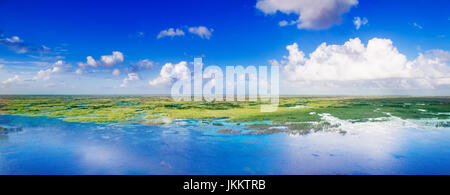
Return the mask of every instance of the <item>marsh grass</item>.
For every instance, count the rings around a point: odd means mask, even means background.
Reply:
[[[355,122],[361,122],[370,121],[375,118],[384,118],[395,116],[404,119],[448,119],[450,115],[438,113],[450,113],[450,98],[446,97],[299,97],[291,96],[281,97],[278,111],[264,114],[260,109],[261,104],[267,104],[268,102],[202,102],[173,102],[170,97],[160,96],[39,96],[9,96],[0,98],[0,113],[7,114],[17,114],[31,116],[45,116],[58,118],[70,122],[88,122],[105,123],[131,121],[141,118],[152,124],[160,124],[162,119],[166,117],[172,120],[179,119],[197,119],[211,122],[214,119],[225,118],[234,123],[260,121],[271,121],[275,124],[283,125],[292,122],[301,123],[296,125],[289,125],[289,129],[303,130],[310,128],[314,129],[319,127],[309,127],[314,122],[321,124],[321,118],[319,114],[326,113],[343,120],[349,120]],[[300,104],[305,107],[293,109],[289,108]],[[448,128],[449,123],[444,123],[440,125]]]

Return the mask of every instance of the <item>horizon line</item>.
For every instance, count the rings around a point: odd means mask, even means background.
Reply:
[[[304,97],[450,97],[450,95],[354,95],[348,94],[344,95],[330,94],[283,94],[278,96],[283,97],[287,97],[291,96]],[[2,96],[160,96],[171,97],[171,94],[0,94],[0,98]]]

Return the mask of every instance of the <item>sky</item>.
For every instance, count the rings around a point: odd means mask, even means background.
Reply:
[[[186,1],[176,0],[154,1],[102,1],[0,0],[0,94],[168,94],[172,84],[190,72],[194,58],[201,57],[205,66],[280,66],[280,94],[294,95],[450,95],[450,2],[446,0],[245,0],[200,0]]]

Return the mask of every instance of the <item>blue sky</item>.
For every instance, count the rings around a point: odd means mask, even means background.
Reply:
[[[317,5],[308,0],[253,0],[177,1],[173,0],[159,1],[40,1],[2,0],[0,4],[0,89],[0,94],[125,94],[167,93],[168,85],[152,86],[147,83],[162,76],[161,68],[168,63],[176,65],[183,61],[192,62],[194,57],[203,57],[205,65],[271,65],[275,60],[283,67],[294,66],[299,68],[295,71],[286,71],[287,83],[298,83],[296,90],[282,89],[282,93],[309,94],[334,94],[338,91],[348,94],[354,94],[362,88],[370,89],[361,94],[414,94],[421,91],[433,95],[449,95],[447,79],[450,46],[450,2],[446,0],[417,0],[413,1],[401,0],[321,0],[322,4],[332,4],[337,6]],[[404,62],[399,62],[395,74],[387,68],[386,75],[369,76],[365,78],[326,76],[318,83],[316,77],[308,79],[300,78],[302,67],[325,67],[307,56],[323,44],[341,46],[355,38],[359,38],[364,46],[374,38],[390,40],[399,53],[408,59]],[[290,57],[286,47],[295,43],[306,56],[307,60],[300,62],[285,61]],[[163,30],[168,32],[171,28],[180,32],[177,36],[158,36]],[[88,55],[98,62],[96,66],[85,65]],[[415,74],[421,70],[428,70],[428,65],[431,72],[424,78]],[[424,54],[429,63],[418,63],[419,54]],[[342,67],[334,58],[329,60],[327,65]],[[371,61],[363,61],[377,68],[384,66]],[[408,63],[417,68],[410,72],[400,67],[409,67]],[[102,61],[101,56],[111,57],[109,63]],[[432,59],[437,59],[442,66],[431,64]],[[301,88],[317,84],[315,90]],[[357,30],[356,17],[363,21]],[[327,82],[336,84],[336,80],[341,83],[331,87]],[[288,25],[280,27],[281,21],[286,21]],[[121,56],[113,56],[114,51],[120,52]],[[339,56],[334,53],[329,56]]]

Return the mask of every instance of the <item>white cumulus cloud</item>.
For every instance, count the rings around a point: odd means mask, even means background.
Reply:
[[[211,35],[212,37],[212,32],[215,30],[211,29],[206,28],[208,27],[203,26],[200,26],[196,27],[189,27],[188,31],[193,34],[197,35],[202,38],[205,39],[210,39]]]
[[[57,73],[62,72],[64,63],[64,62],[60,60],[53,64],[52,63],[52,67],[48,69],[44,70],[40,70],[32,80],[37,81],[45,81],[50,79],[52,75]]]
[[[190,72],[188,67],[187,66],[187,62],[183,61],[177,64],[167,63],[161,68],[160,74],[157,78],[150,81],[149,84],[152,86],[165,86],[169,85],[175,81],[177,80],[181,80],[188,79],[190,75]]]
[[[124,59],[124,56],[122,52],[118,51],[114,51],[113,50],[112,55],[103,55],[99,61],[95,60],[92,56],[87,56],[86,60],[86,64],[81,62],[77,64],[82,68],[89,67],[96,67],[103,66],[101,67],[111,68],[118,64],[123,63]]]
[[[117,51],[113,51],[112,55],[107,55],[101,56],[101,61],[104,66],[110,68],[114,66],[116,64],[122,63],[124,60],[124,56],[121,52]]]
[[[158,34],[157,39],[164,38],[162,37],[167,37],[184,36],[185,35],[184,31],[180,29],[168,28],[170,29],[164,30],[163,30]]]
[[[129,73],[127,78],[123,79],[123,81],[121,85],[119,86],[123,88],[124,88],[129,86],[130,82],[140,80],[140,79],[137,73]]]
[[[362,18],[362,19],[359,17],[355,17],[353,21],[354,24],[356,29],[358,30],[362,27],[361,26],[367,25],[369,21],[368,20],[367,18]]]
[[[328,45],[325,43],[321,44],[318,48],[307,57],[302,50],[300,51],[297,42],[286,47],[290,54],[281,61],[272,61],[273,65],[277,65],[281,66],[283,77],[288,81],[301,83],[310,85],[319,84],[326,85],[329,87],[339,87],[342,85],[358,85],[362,88],[368,85],[379,87],[404,88],[434,88],[439,85],[446,85],[450,84],[450,69],[447,64],[450,60],[450,53],[442,50],[434,50],[425,54],[421,54],[415,59],[409,62],[406,56],[398,51],[391,40],[387,39],[374,38],[369,41],[367,45],[364,45],[359,38],[348,40],[344,45]]]
[[[91,56],[87,56],[86,61],[86,63],[79,63],[79,66],[82,67],[90,66],[93,67],[97,67],[98,65],[96,60]]]
[[[280,12],[288,15],[293,14],[300,16],[296,22],[299,29],[309,29],[318,30],[330,28],[332,26],[340,23],[342,15],[350,10],[354,6],[358,4],[358,0],[257,0],[256,8],[267,14],[274,14]],[[279,24],[282,25],[287,25],[286,21]]]

